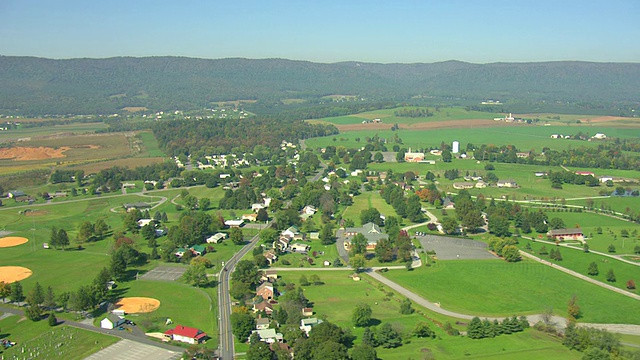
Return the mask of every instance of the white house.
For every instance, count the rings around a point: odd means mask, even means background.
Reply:
[[[125,323],[125,319],[118,316],[114,314],[109,314],[108,316],[101,320],[100,325],[101,328],[106,329],[113,329]]]
[[[291,238],[293,238],[297,235],[299,234],[299,229],[293,225],[282,232],[281,235]]]
[[[269,344],[283,341],[283,336],[281,333],[277,333],[275,329],[263,329],[261,330],[253,330],[252,333],[257,333],[260,339],[260,341],[262,341]]]
[[[306,333],[308,335],[312,328],[324,322],[320,319],[314,318],[309,318],[307,319],[301,319],[301,324],[300,329]]]
[[[207,238],[206,241],[208,243],[216,243],[216,244],[222,241],[228,237],[228,234],[219,232]]]
[[[256,319],[256,330],[261,330],[268,329],[270,325],[270,319],[266,318],[260,318]]]
[[[143,227],[150,224],[153,225],[151,226],[155,225],[155,220],[153,219],[141,219],[139,220],[138,221],[138,225],[139,227]]]
[[[244,220],[226,220],[225,223],[226,226],[231,227],[241,227],[243,224],[244,226]]]
[[[314,206],[310,205],[306,205],[302,210],[302,213],[305,214],[309,215],[313,215],[315,214],[317,210]]]

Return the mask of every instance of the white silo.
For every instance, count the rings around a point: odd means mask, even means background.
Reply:
[[[459,152],[459,142],[457,141],[453,141],[452,146],[452,153],[456,154],[457,153]]]

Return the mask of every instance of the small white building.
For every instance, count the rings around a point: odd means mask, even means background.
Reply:
[[[221,242],[228,237],[228,234],[219,232],[207,238],[206,241],[208,243],[213,243],[217,244],[217,243]]]
[[[106,329],[113,329],[125,323],[125,319],[120,317],[120,316],[113,314],[109,314],[108,316],[101,320],[100,325],[101,328]]]

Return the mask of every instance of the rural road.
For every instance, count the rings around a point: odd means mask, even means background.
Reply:
[[[248,244],[230,258],[222,268],[218,276],[219,282],[218,286],[219,306],[219,325],[220,329],[219,348],[219,353],[222,360],[234,359],[234,339],[232,330],[230,317],[231,313],[230,280],[230,276],[238,262],[250,251],[255,247],[259,240],[259,233],[257,233]],[[272,223],[270,221],[266,227]]]

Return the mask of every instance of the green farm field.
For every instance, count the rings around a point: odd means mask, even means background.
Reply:
[[[614,211],[622,213],[625,213],[629,210],[640,209],[640,197],[615,197],[605,197],[593,199],[593,206],[603,209],[608,209],[610,208]],[[579,200],[567,200],[567,204],[570,205],[587,206],[589,202],[585,199],[581,199]]]
[[[378,357],[382,359],[397,359],[422,358],[426,353],[430,353],[437,359],[455,359],[462,358],[487,359],[499,358],[508,359],[516,357],[522,359],[579,359],[578,354],[563,347],[558,340],[547,335],[531,329],[522,333],[478,341],[462,337],[449,336],[437,325],[448,321],[455,325],[456,320],[418,308],[414,314],[406,315],[399,314],[399,303],[403,298],[365,275],[361,281],[356,282],[348,277],[349,271],[328,271],[317,273],[324,285],[313,285],[304,287],[305,296],[314,303],[314,316],[326,316],[327,320],[337,324],[344,328],[349,328],[356,337],[355,343],[359,344],[364,328],[354,328],[350,320],[353,309],[358,303],[365,303],[370,305],[373,311],[372,317],[377,322],[389,322],[403,333],[403,338],[407,338],[410,332],[418,322],[427,322],[437,335],[437,339],[425,339],[411,338],[410,342],[404,342],[402,346],[392,349],[376,348]],[[287,282],[297,283],[302,275],[309,277],[309,272],[283,271],[278,274]],[[466,330],[462,325],[459,330]]]
[[[566,316],[566,304],[573,295],[577,296],[583,315],[580,321],[598,323],[625,323],[640,324],[640,314],[619,311],[619,309],[632,309],[637,307],[637,300],[607,290],[560,272],[549,267],[532,261],[524,260],[517,263],[508,263],[500,260],[484,261],[460,260],[462,261],[438,261],[430,267],[421,267],[412,272],[400,271],[392,271],[385,274],[389,278],[433,302],[440,302],[444,309],[465,313],[487,316],[511,316],[515,314],[539,314],[551,307],[558,316]]]
[[[516,124],[503,124],[499,126],[493,126],[489,127],[477,126],[469,128],[451,129],[430,129],[426,130],[412,129],[401,129],[397,131],[385,130],[366,130],[344,131],[337,135],[310,139],[306,140],[306,144],[311,148],[323,148],[330,145],[337,146],[354,147],[358,148],[366,144],[365,139],[377,135],[382,138],[391,139],[397,134],[403,141],[402,147],[417,149],[440,147],[442,142],[449,144],[456,140],[460,142],[461,149],[465,149],[468,142],[475,145],[492,144],[497,146],[506,145],[514,145],[519,149],[523,151],[535,150],[536,153],[541,153],[544,147],[561,150],[570,147],[574,148],[582,146],[597,146],[598,141],[587,141],[564,139],[550,139],[551,134],[559,134],[572,135],[580,132],[592,134],[603,132],[609,137],[632,138],[640,138],[640,128],[617,128],[598,126],[577,125],[573,126],[547,126]],[[391,148],[393,144],[389,143],[387,147]],[[355,140],[360,137],[360,142]]]
[[[370,208],[376,208],[382,215],[389,216],[397,216],[397,214],[391,205],[387,204],[378,192],[366,192],[355,197],[354,198],[354,203],[345,209],[342,215],[343,218],[352,219],[357,226],[361,226],[360,216],[361,212]],[[405,218],[404,222],[409,222]]]

